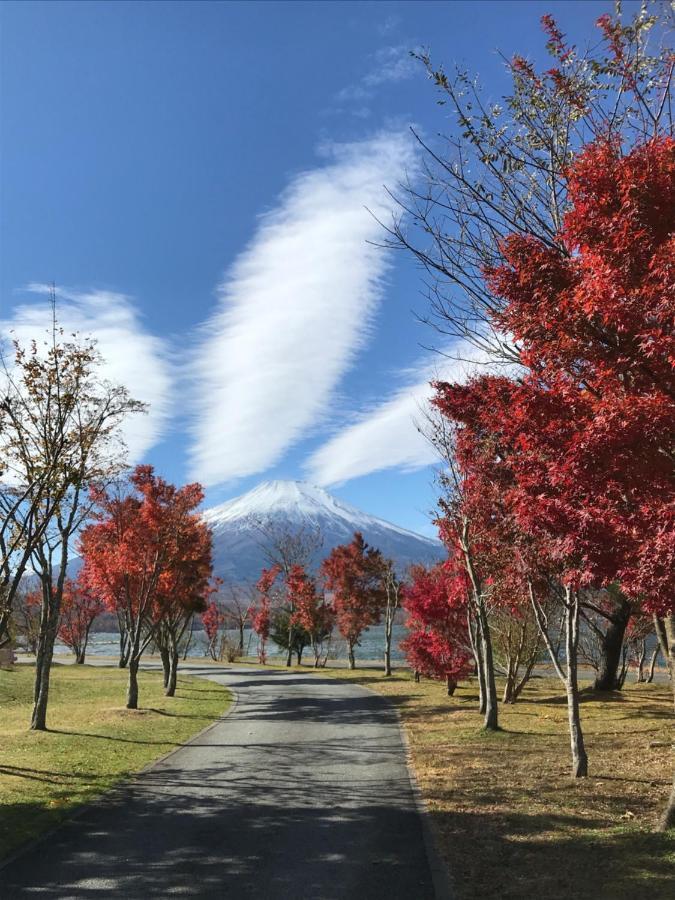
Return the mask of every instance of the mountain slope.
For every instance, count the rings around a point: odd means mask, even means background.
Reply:
[[[321,488],[299,481],[273,481],[262,483],[244,495],[205,511],[204,517],[213,530],[214,570],[217,576],[233,582],[255,581],[262,567],[269,564],[263,547],[264,541],[259,525],[291,531],[321,529],[323,544],[314,562],[318,563],[334,546],[350,541],[355,531],[360,531],[367,542],[381,550],[385,556],[392,559],[401,571],[414,562],[432,563],[443,557],[444,551],[440,543],[365,513],[339,500]]]

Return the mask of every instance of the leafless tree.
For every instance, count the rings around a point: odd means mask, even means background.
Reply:
[[[252,518],[251,523],[258,535],[258,542],[270,566],[278,566],[283,576],[287,578],[293,566],[299,565],[309,571],[316,562],[317,556],[323,544],[323,535],[320,526],[308,523],[298,527],[270,519]],[[286,661],[287,668],[291,666],[294,641],[292,618],[293,609],[288,607],[288,645]]]
[[[13,365],[4,360],[2,389],[3,407],[2,431],[4,503],[3,511],[9,523],[3,534],[18,542],[17,567],[7,563],[7,549],[2,549],[5,571],[12,569],[12,584],[16,585],[17,572],[27,565],[26,550],[31,549],[28,558],[40,581],[42,596],[41,620],[36,656],[35,702],[30,728],[45,731],[52,656],[73,537],[89,513],[88,487],[113,480],[125,467],[125,449],[119,428],[126,415],[144,410],[143,405],[131,399],[123,386],[111,385],[100,376],[102,361],[92,340],[73,337],[67,340],[56,318],[55,296],[52,292],[52,323],[43,343],[24,347],[16,343]],[[20,491],[15,502],[7,501],[12,491]]]

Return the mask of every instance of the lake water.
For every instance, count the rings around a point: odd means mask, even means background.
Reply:
[[[382,660],[384,649],[384,626],[374,626],[362,635],[361,644],[355,651],[356,660]],[[87,653],[93,656],[116,656],[119,650],[119,635],[115,633],[101,632],[90,635]],[[406,631],[404,625],[395,625],[393,630],[392,653],[392,660],[400,661],[405,658],[398,644],[405,637]],[[205,654],[207,644],[205,632],[194,632],[188,656],[197,657]],[[257,655],[258,637],[249,629],[245,629],[244,652],[247,657]],[[347,659],[347,645],[338,636],[333,640],[329,659]],[[268,644],[268,660],[286,655],[271,640]],[[54,650],[58,653],[69,653],[68,647],[57,643]],[[227,634],[234,643],[238,642],[238,631],[230,630]],[[305,651],[307,658],[311,657],[311,647]]]

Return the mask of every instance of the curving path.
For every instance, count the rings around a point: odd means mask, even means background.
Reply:
[[[233,712],[182,748],[85,811],[0,871],[0,898],[33,897],[43,898],[158,897],[220,898],[268,900],[431,900],[435,897],[420,819],[415,806],[396,716],[383,699],[358,686],[315,675],[271,670],[188,666],[181,669],[233,687],[239,699]]]

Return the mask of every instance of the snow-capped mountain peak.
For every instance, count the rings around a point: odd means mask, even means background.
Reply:
[[[371,545],[379,548],[385,556],[392,558],[401,569],[413,562],[432,562],[444,555],[440,543],[363,512],[338,499],[322,488],[302,481],[267,481],[261,483],[245,494],[205,511],[204,518],[212,528],[214,541],[214,561],[216,574],[227,579],[241,581],[255,579],[266,562],[257,523],[274,522],[290,529],[306,527],[318,528],[323,535],[322,555],[327,554],[333,547],[350,540],[355,531],[360,531]]]

